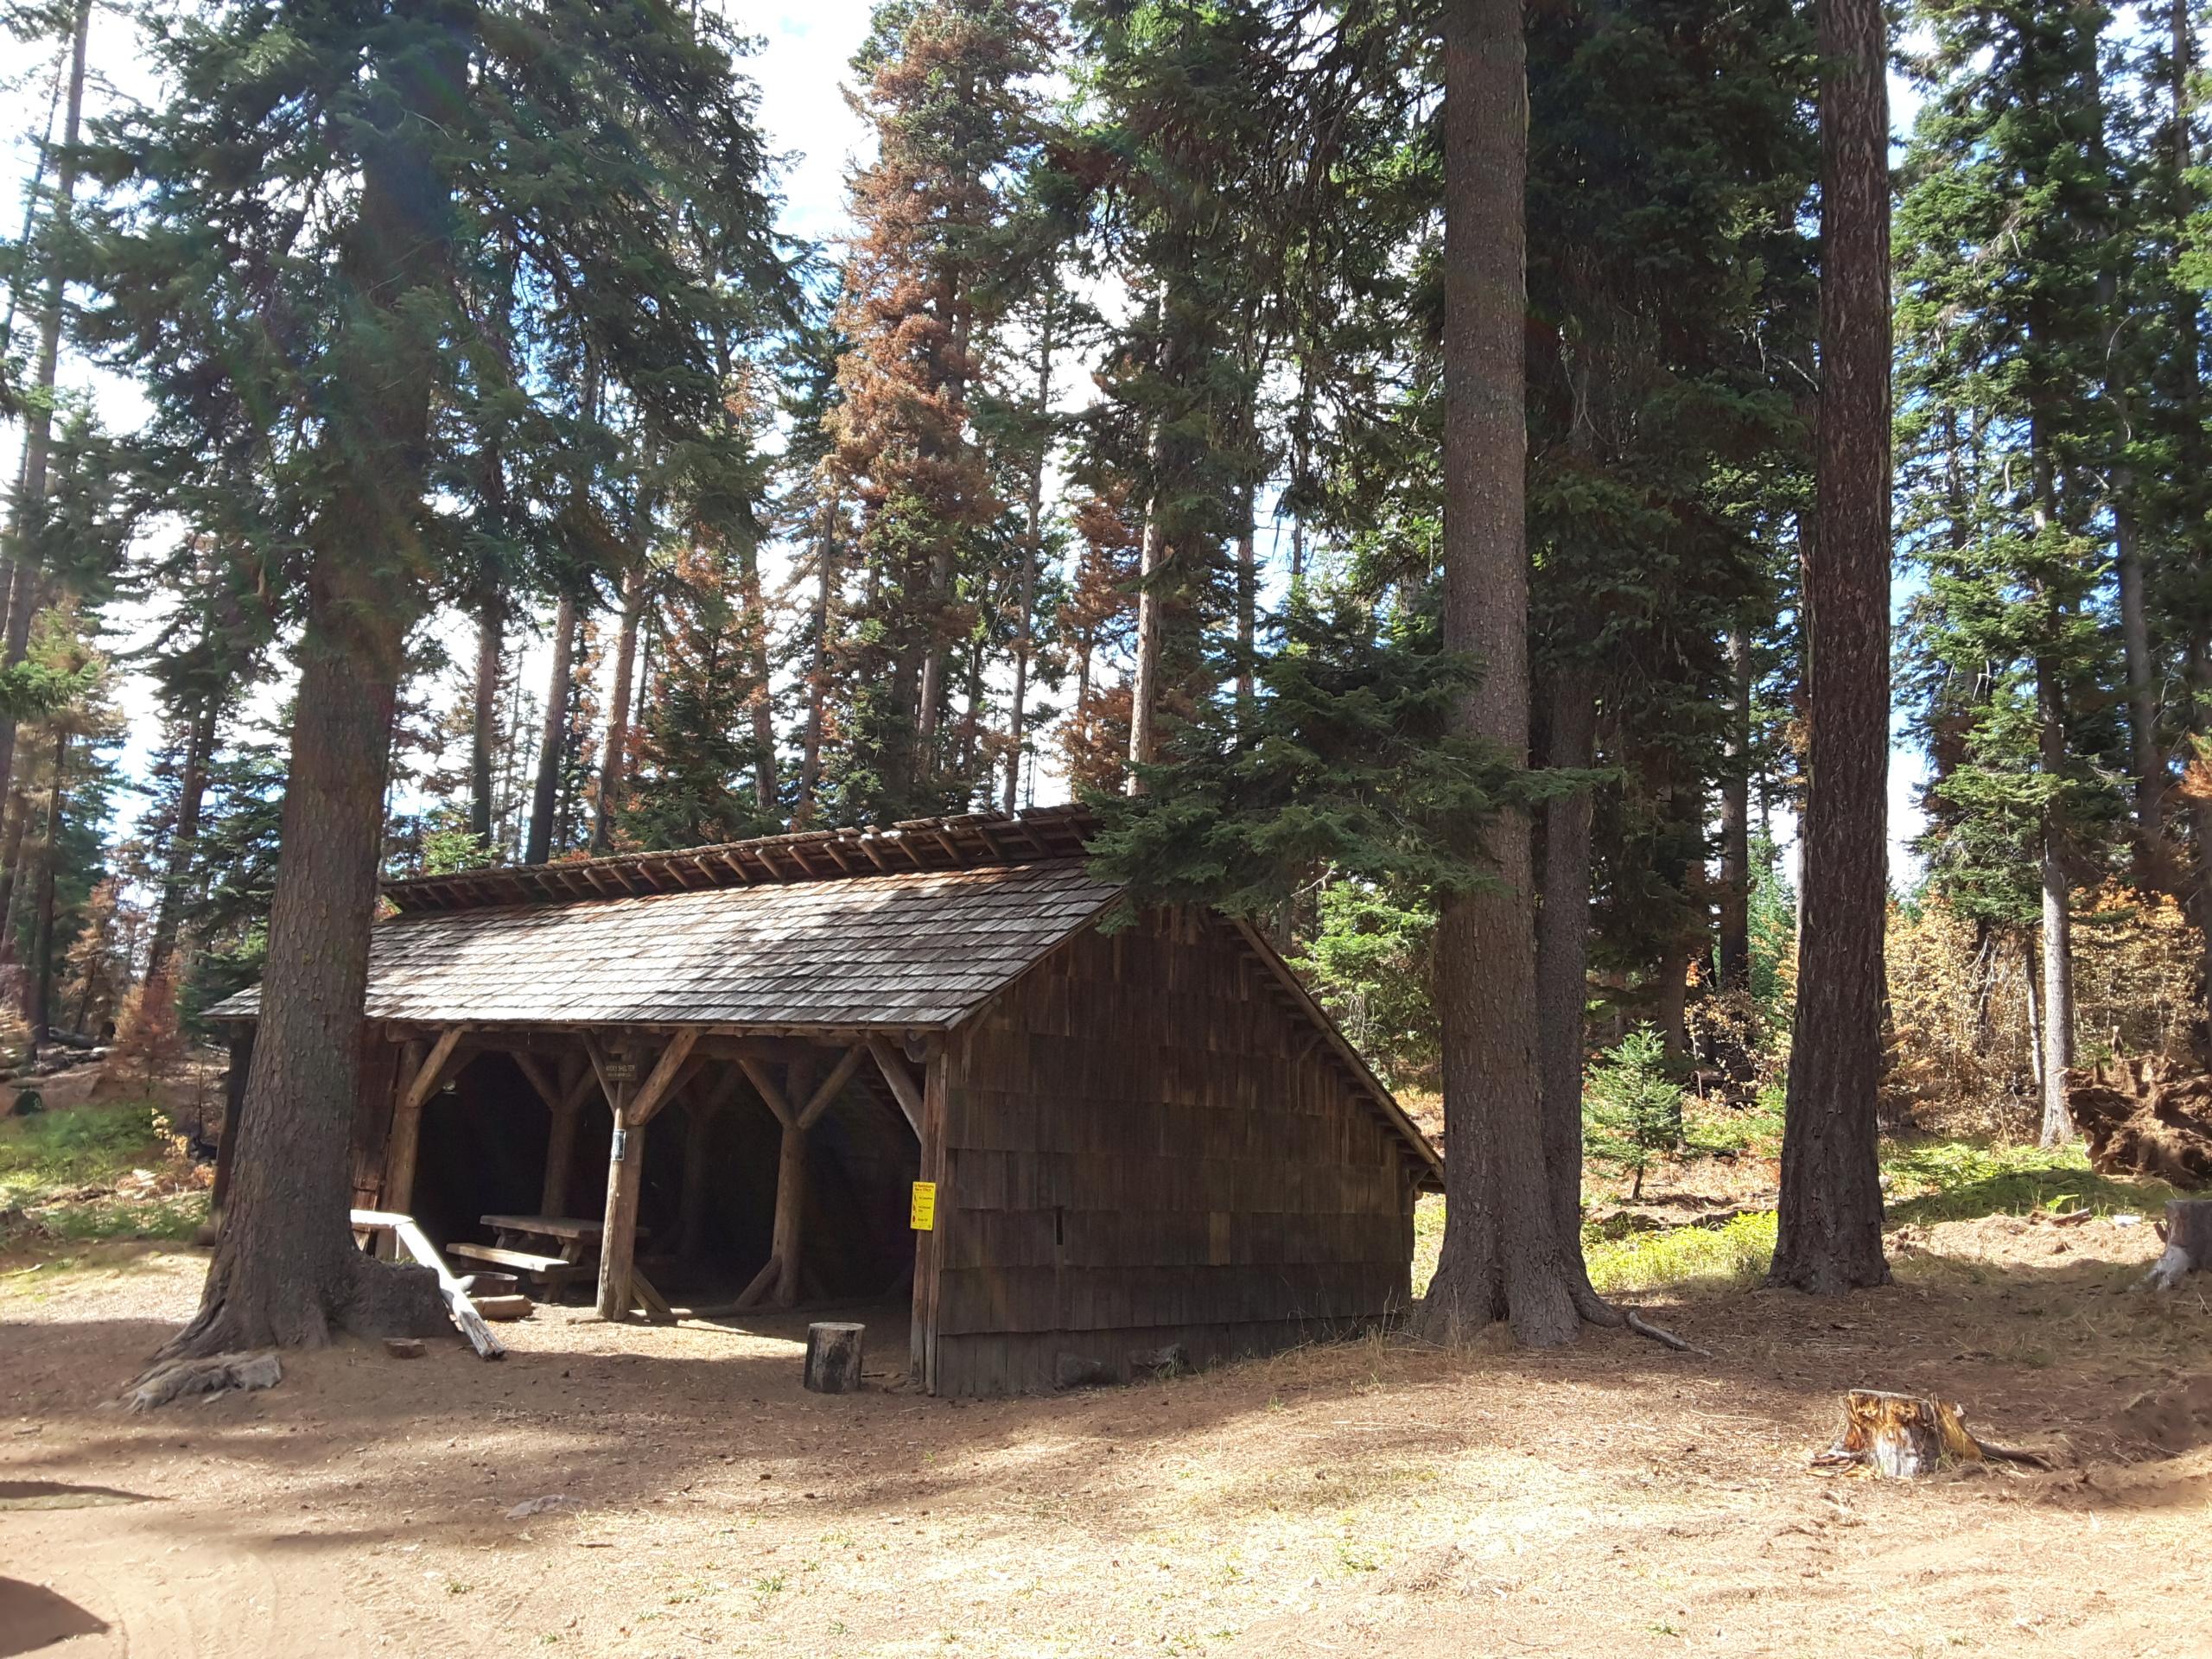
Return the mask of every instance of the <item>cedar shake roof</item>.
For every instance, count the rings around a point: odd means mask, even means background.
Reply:
[[[776,1027],[949,1027],[1106,908],[1120,889],[1090,876],[1079,859],[1040,862],[641,894],[635,897],[408,912],[389,918],[373,929],[365,1015],[374,1020],[474,1024],[705,1024]],[[258,1011],[258,990],[246,990],[211,1009],[213,1019],[252,1018]]]

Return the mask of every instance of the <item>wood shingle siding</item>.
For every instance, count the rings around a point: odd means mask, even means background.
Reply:
[[[944,1170],[936,1240],[935,1387],[953,1394],[1050,1387],[1063,1354],[1125,1376],[1132,1351],[1173,1343],[1199,1363],[1369,1325],[1408,1304],[1413,1197],[1433,1169],[1363,1076],[1318,1036],[1298,999],[1284,996],[1278,967],[1236,925],[1206,912],[1156,911],[1111,935],[1086,930],[1049,957],[957,1033],[947,1051]]]

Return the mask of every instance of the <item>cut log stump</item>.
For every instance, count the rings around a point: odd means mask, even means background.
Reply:
[[[2166,1249],[2145,1277],[2145,1285],[2156,1291],[2173,1291],[2189,1274],[2212,1267],[2212,1200],[2170,1200],[2160,1230]]]
[[[865,1326],[851,1323],[825,1322],[810,1325],[803,1385],[810,1391],[839,1395],[861,1389]]]
[[[1965,1426],[1962,1410],[1956,1404],[1929,1397],[1867,1389],[1853,1389],[1845,1396],[1845,1423],[1837,1442],[1815,1462],[1827,1465],[1864,1465],[1887,1478],[1908,1478],[1928,1475],[1944,1466],[1993,1459],[2042,1467],[2049,1465],[2037,1454],[1995,1446],[1979,1440]]]

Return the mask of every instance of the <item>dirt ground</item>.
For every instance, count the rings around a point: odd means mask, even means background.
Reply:
[[[796,1326],[612,1328],[563,1308],[505,1328],[512,1356],[487,1365],[454,1343],[411,1362],[357,1345],[288,1358],[281,1387],[134,1417],[100,1406],[194,1304],[201,1256],[109,1246],[91,1268],[0,1277],[0,1654],[271,1656],[578,1652],[594,1655],[1665,1655],[2207,1654],[2202,1522],[2212,1491],[2212,1284],[2154,1303],[2128,1287],[2158,1245],[2148,1225],[2053,1228],[1999,1217],[1906,1231],[1893,1287],[1827,1304],[1770,1292],[1686,1298],[1655,1311],[1713,1356],[1691,1357],[1604,1332],[1565,1352],[1443,1354],[1385,1340],[1318,1348],[1165,1383],[1058,1397],[952,1404],[884,1387],[837,1399],[802,1391]],[[1944,1393],[1990,1439],[2050,1453],[2051,1472],[1969,1469],[1910,1485],[1810,1470],[1854,1383]],[[887,1309],[869,1332],[885,1365],[901,1357],[905,1326]]]

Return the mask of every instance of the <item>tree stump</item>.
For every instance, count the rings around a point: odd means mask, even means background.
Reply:
[[[860,1324],[826,1322],[810,1325],[803,1382],[808,1390],[828,1394],[842,1394],[861,1389],[865,1326]]]
[[[2160,1292],[2173,1291],[2188,1274],[2212,1265],[2212,1200],[2175,1200],[2169,1201],[2160,1233],[2167,1247],[2144,1281],[2148,1287]]]
[[[1979,1461],[1981,1446],[1965,1428],[1958,1407],[1939,1400],[1874,1390],[1851,1390],[1846,1398],[1846,1421],[1841,1437],[1829,1455],[1861,1462],[1890,1478],[1913,1478],[1930,1473],[1946,1461]]]
[[[1962,1411],[1956,1404],[1932,1398],[1867,1389],[1853,1389],[1845,1396],[1846,1421],[1837,1443],[1815,1461],[1826,1465],[1863,1465],[1886,1477],[1905,1478],[1924,1476],[1946,1465],[1996,1459],[2037,1467],[2050,1466],[2039,1454],[2011,1450],[1981,1442],[1965,1427]]]

